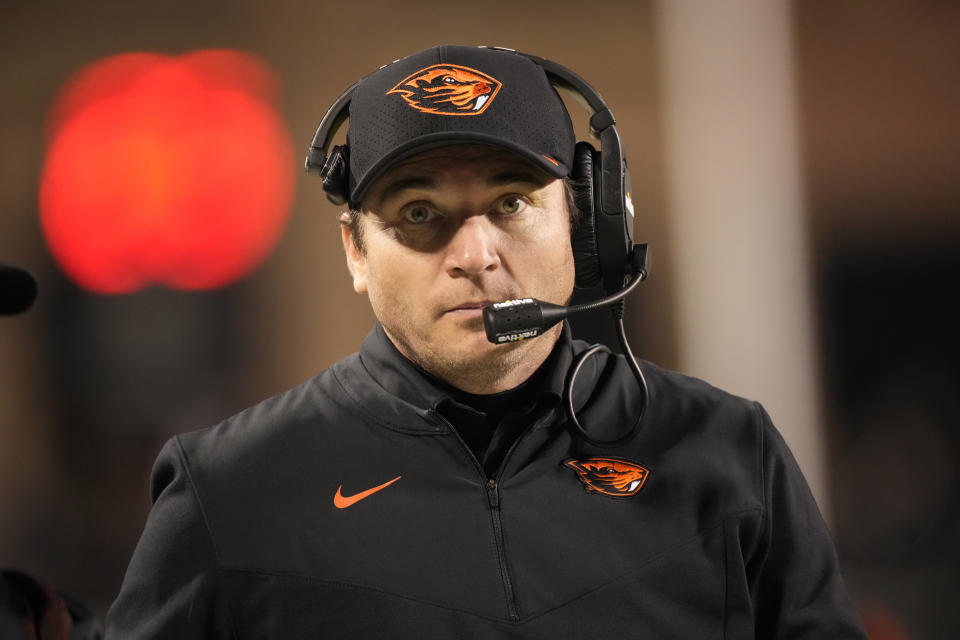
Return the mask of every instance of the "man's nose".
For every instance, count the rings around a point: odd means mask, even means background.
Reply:
[[[450,276],[459,277],[470,275],[477,275],[485,271],[492,271],[500,266],[499,231],[485,216],[468,216],[456,230],[447,244],[445,258],[445,267]]]

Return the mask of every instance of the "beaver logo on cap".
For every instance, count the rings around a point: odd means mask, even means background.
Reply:
[[[397,93],[411,106],[421,112],[444,115],[479,115],[488,107],[498,92],[502,85],[499,81],[477,70],[462,66],[449,64],[436,64],[416,72],[397,84],[387,95]]]
[[[588,491],[615,497],[628,497],[636,495],[643,487],[650,474],[649,470],[633,462],[616,458],[592,457],[580,460],[572,459],[565,461],[564,465],[575,470]]]

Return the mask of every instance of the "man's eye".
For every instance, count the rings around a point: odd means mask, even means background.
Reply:
[[[404,213],[404,219],[414,224],[423,224],[432,220],[436,217],[436,213],[431,209],[425,206],[413,206]]]
[[[527,204],[520,196],[507,196],[500,201],[500,212],[507,214],[515,214],[521,212],[526,208]]]

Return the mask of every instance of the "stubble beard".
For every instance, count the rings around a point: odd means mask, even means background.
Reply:
[[[418,348],[406,338],[408,334],[401,328],[383,325],[388,336],[402,354],[432,376],[468,393],[483,394],[497,393],[517,386],[529,377],[547,358],[560,334],[562,325],[558,325],[533,341],[522,341],[501,345],[489,344],[482,354],[467,352],[455,353],[449,350],[438,350],[428,341],[423,340],[423,347]]]

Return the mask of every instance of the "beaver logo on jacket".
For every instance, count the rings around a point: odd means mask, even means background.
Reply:
[[[411,106],[421,112],[444,115],[479,115],[491,104],[502,85],[499,81],[477,70],[458,65],[448,64],[436,64],[416,72],[399,83],[385,95],[397,93]]]
[[[618,458],[598,457],[592,457],[580,460],[572,459],[565,461],[564,465],[575,470],[588,491],[615,497],[628,497],[636,495],[643,487],[650,474],[648,469],[636,463]]]

